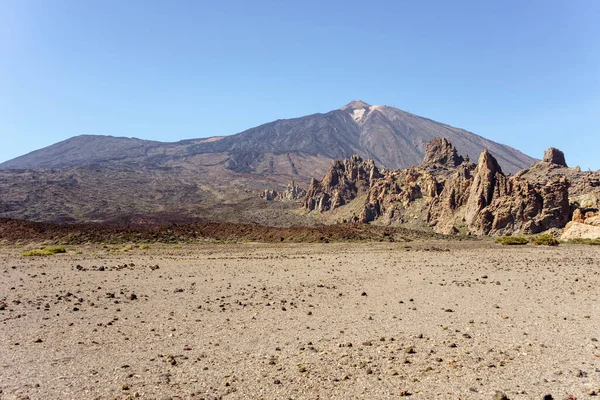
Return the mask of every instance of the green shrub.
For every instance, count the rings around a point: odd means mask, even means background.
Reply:
[[[538,235],[537,235],[532,238],[531,241],[534,245],[559,246],[559,242],[552,234],[548,233],[543,233]]]
[[[25,251],[26,252],[22,253],[22,256],[26,257],[35,256],[45,256],[52,255],[45,250],[41,249],[33,249],[35,250]]]
[[[575,244],[594,245],[600,245],[600,238],[593,239],[585,238],[577,238],[565,242],[563,243],[570,244]]]
[[[504,236],[497,238],[495,242],[504,245],[524,245],[528,243],[529,243],[529,239],[527,237],[523,236]]]
[[[62,246],[50,246],[52,247],[47,247],[46,250],[52,254],[65,253],[67,252],[66,248]]]
[[[22,253],[22,256],[28,257],[29,256],[49,256],[60,253],[66,253],[67,250],[64,247],[60,246],[52,246],[48,247],[42,247],[39,249],[35,249]]]

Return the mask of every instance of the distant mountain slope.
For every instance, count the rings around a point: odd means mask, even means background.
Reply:
[[[374,159],[378,165],[393,169],[404,168],[419,164],[424,156],[426,143],[436,137],[444,137],[451,141],[461,155],[468,155],[474,159],[485,149],[491,151],[498,160],[504,171],[512,173],[529,166],[536,160],[508,146],[494,142],[472,133],[386,106],[373,106],[361,101],[354,101],[339,109],[323,114],[315,114],[297,118],[274,121],[231,136],[166,143],[129,138],[118,138],[107,136],[78,136],[0,164],[0,169],[65,168],[106,163],[139,163],[149,166],[161,166],[174,162],[179,163],[209,154],[226,154],[225,168],[235,172],[261,174],[267,172],[276,173],[275,163],[281,165],[280,159],[287,157],[289,162],[285,169],[296,170],[290,153],[297,157],[316,157],[320,160],[346,158],[356,154]],[[313,171],[318,176],[325,171]]]
[[[223,139],[217,142],[197,144],[189,147],[190,154],[217,152],[228,152],[238,155],[244,155],[244,164],[236,164],[232,167],[239,170],[248,170],[266,153],[275,153],[297,152],[334,159],[347,158],[354,154],[374,159],[378,165],[393,169],[404,168],[419,164],[424,156],[426,143],[435,137],[444,137],[454,143],[460,154],[476,158],[486,148],[496,156],[504,170],[511,173],[531,165],[536,160],[511,147],[497,143],[462,129],[456,128],[388,106],[372,106],[362,101],[353,101],[340,109],[323,114],[315,114],[298,118],[274,121]]]
[[[178,142],[170,143],[132,138],[118,137],[99,135],[79,135],[13,159],[0,164],[0,169],[27,169],[50,168],[69,168],[81,166],[96,165],[109,162],[142,162],[152,164],[158,159],[172,158],[177,157],[179,153],[183,155],[187,154],[186,149],[191,145],[219,140],[220,137],[186,140]]]
[[[61,168],[100,163],[108,161],[122,160],[146,155],[151,147],[161,146],[160,142],[129,138],[93,135],[81,135],[32,152],[0,164],[0,168],[7,169]]]

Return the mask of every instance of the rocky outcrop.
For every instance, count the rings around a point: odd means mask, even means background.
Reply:
[[[562,228],[568,221],[569,216],[568,185],[566,178],[558,178],[545,184],[528,181],[520,176],[506,177],[502,172],[495,158],[485,150],[480,157],[465,212],[465,220],[470,232],[479,235],[507,234],[516,232],[529,234],[541,232],[553,228]]]
[[[368,194],[362,211],[358,220],[364,223],[373,221],[378,219],[385,223],[411,223],[418,218],[433,228],[436,232],[448,234],[456,232],[454,217],[456,210],[465,204],[472,181],[471,174],[473,164],[462,166],[449,176],[437,175],[421,168],[415,167],[408,170],[394,172],[375,182]]]
[[[460,156],[454,146],[445,138],[437,138],[428,142],[426,146],[426,150],[424,159],[421,165],[423,167],[431,167],[435,168],[441,166],[451,168],[455,168],[464,162],[464,158]]]
[[[565,228],[560,238],[560,239],[564,241],[568,241],[580,239],[592,239],[592,240],[600,238],[600,226],[589,225],[579,222],[569,222]]]
[[[548,163],[553,164],[564,167],[567,167],[564,154],[563,152],[553,147],[552,147],[547,150],[546,150],[544,154],[543,161]]]
[[[439,138],[433,140],[427,144],[427,154],[421,166],[389,173],[372,185],[359,218],[360,222],[370,222],[381,218],[384,223],[413,223],[417,220],[421,220],[433,228],[436,232],[448,234],[457,232],[455,225],[455,214],[457,209],[465,205],[472,182],[472,175],[475,165],[466,161],[456,153],[456,149],[445,139]]]
[[[507,190],[505,195],[496,198],[487,206],[478,211],[473,219],[468,222],[470,232],[479,235],[496,235],[516,233],[534,234],[553,228],[563,228],[568,221],[569,216],[568,183],[564,178],[544,185],[537,185],[520,179],[511,179],[507,181]]]
[[[580,172],[576,174],[570,179],[572,183],[570,190],[570,198],[571,208],[576,212],[578,211],[583,214],[600,210],[600,170],[594,173],[590,172]]]
[[[418,167],[414,167],[407,170],[400,170],[389,173],[382,179],[375,182],[369,191],[362,211],[358,220],[364,223],[373,221],[384,216],[384,222],[405,222],[406,210],[412,203],[425,196],[429,197],[437,195],[441,189],[433,176],[429,173]]]
[[[278,192],[272,189],[267,189],[260,193],[260,197],[268,201],[299,201],[303,199],[306,194],[306,190],[303,189],[293,181],[288,183],[286,190],[282,192]]]
[[[366,223],[377,220],[382,223],[391,224],[425,225],[440,233],[450,234],[460,232],[476,235],[496,235],[517,233],[532,234],[555,228],[563,228],[569,220],[570,209],[569,196],[570,181],[564,174],[557,173],[557,168],[569,169],[558,164],[551,164],[547,161],[539,162],[526,171],[512,176],[505,175],[495,157],[485,149],[481,154],[476,165],[464,160],[447,140],[439,138],[427,143],[427,152],[423,163],[418,167],[387,172],[380,178],[361,181],[366,195],[360,214],[348,220]],[[305,208],[327,211],[343,204],[356,197],[358,191],[354,185],[357,180],[346,178],[348,167],[355,164],[356,159],[335,163],[321,183],[314,179],[305,201]],[[559,162],[561,152],[553,149],[551,158],[554,163]]]
[[[597,210],[584,212],[580,209],[576,209],[573,213],[572,221],[600,227],[600,211]]]
[[[572,222],[577,223],[584,223],[584,216],[592,214],[600,209],[600,171],[593,172],[591,171],[582,172],[580,167],[568,168],[564,162],[564,156],[562,152],[553,148],[549,148],[545,153],[544,160],[533,164],[532,166],[518,172],[514,177],[541,185],[547,185],[562,179],[567,179],[569,183],[568,193],[570,210],[572,215]],[[576,235],[573,230],[570,235],[572,236]],[[581,227],[580,231],[586,229]]]
[[[572,220],[567,224],[561,236],[561,239],[566,241],[578,239],[596,239],[600,238],[600,212],[598,208],[588,209],[577,208],[573,212]]]
[[[440,195],[432,199],[426,217],[426,221],[437,233],[450,234],[459,232],[458,226],[465,226],[463,213],[459,212],[466,206],[470,193],[473,180],[474,164],[468,163],[460,166],[446,181]]]
[[[491,204],[493,199],[503,196],[507,193],[507,179],[495,158],[485,149],[479,157],[478,164],[474,174],[474,179],[466,205],[466,211],[465,220],[468,226],[473,225],[480,214],[487,206]]]
[[[276,191],[272,189],[267,189],[260,193],[260,198],[262,198],[268,201],[271,201],[276,200],[276,199],[279,195],[280,194]]]
[[[348,159],[341,161],[337,159],[321,181],[314,178],[312,179],[304,199],[302,203],[302,207],[310,211],[315,210],[322,212],[332,210],[348,203],[359,195],[367,192],[371,186],[373,182],[382,177],[382,175],[372,159],[363,160],[360,156],[355,155]]]

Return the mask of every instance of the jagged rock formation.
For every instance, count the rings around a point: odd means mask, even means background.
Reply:
[[[564,154],[563,152],[553,147],[552,147],[547,150],[546,150],[544,154],[543,161],[552,164],[558,165],[563,167],[567,167]]]
[[[418,220],[440,233],[451,233],[462,232],[477,235],[495,235],[517,233],[534,234],[554,228],[563,228],[569,220],[570,209],[569,196],[569,180],[566,176],[557,174],[541,179],[531,179],[540,176],[539,169],[554,170],[567,167],[561,162],[561,151],[551,149],[545,153],[552,162],[544,161],[534,164],[531,168],[537,171],[534,175],[529,170],[512,176],[505,175],[499,163],[489,151],[483,150],[476,165],[464,160],[446,139],[437,138],[428,143],[426,155],[421,166],[385,173],[382,177],[369,180],[367,194],[360,215],[350,220],[364,223],[371,222],[409,224]],[[315,181],[314,190],[309,190],[303,202],[304,207],[310,210],[326,211],[347,203],[356,197],[356,191],[346,191],[342,201],[336,201],[340,189],[330,196],[335,200],[328,202],[325,193],[334,193],[331,188],[340,186],[323,184],[333,180],[330,176],[340,169],[342,162],[336,162],[322,183]]]
[[[465,195],[470,185],[471,173],[474,167],[473,163],[464,162],[463,157],[459,156],[456,150],[446,139],[436,138],[428,143],[426,154],[423,162],[420,166],[388,173],[381,179],[373,183],[358,221],[365,222],[373,221],[381,217],[384,223],[406,223],[412,218],[418,217],[424,213],[426,222],[440,233],[452,233],[456,231],[452,223],[452,216],[457,208],[463,206],[466,199]]]
[[[463,205],[466,197],[464,195],[470,184],[470,173],[473,164],[463,164],[450,174],[427,170],[421,167],[414,167],[407,170],[393,171],[374,183],[369,191],[362,211],[358,220],[364,223],[380,219],[383,223],[408,223],[412,219],[418,218],[423,219],[439,233],[451,233],[455,231],[452,223],[448,224],[455,210]]]
[[[279,195],[280,194],[276,191],[272,189],[267,189],[260,193],[260,197],[268,201],[272,201],[276,199]]]
[[[372,159],[363,160],[360,156],[355,155],[348,159],[341,161],[337,159],[321,181],[314,178],[311,181],[305,197],[302,203],[302,207],[310,211],[315,210],[322,212],[334,209],[348,203],[358,195],[366,192],[370,187],[372,182],[378,179],[382,176],[379,170],[375,165]]]
[[[473,172],[476,166],[472,163],[464,163],[455,170],[452,174],[444,183],[444,187],[438,196],[432,199],[426,214],[426,221],[436,232],[446,234],[456,233],[460,230],[456,226],[464,226],[464,212],[459,212],[459,210],[463,210],[468,201],[473,180]]]
[[[545,160],[535,163],[530,167],[518,172],[515,176],[531,182],[536,182],[542,184],[546,184],[556,179],[565,178],[569,181],[569,200],[570,206],[573,211],[579,210],[584,213],[600,209],[600,171],[590,172],[592,171],[582,172],[579,167],[569,168],[563,165],[548,162],[551,158],[545,156]],[[550,153],[551,149],[546,152],[546,154]],[[558,161],[564,157],[558,157]],[[557,160],[555,156],[553,160]],[[561,154],[563,153],[557,150]]]
[[[552,228],[562,228],[569,221],[568,182],[564,177],[559,180],[543,185],[537,185],[523,180],[511,179],[506,182],[504,195],[493,199],[491,204],[477,211],[472,220],[467,220],[467,224],[471,233],[481,235],[511,234],[516,232],[530,234],[542,232]]]
[[[528,181],[520,176],[506,177],[492,155],[485,150],[480,156],[467,206],[465,220],[471,233],[480,235],[487,234],[505,234],[514,232],[531,233],[537,233],[553,228],[562,228],[568,221],[569,212],[568,189],[568,183],[565,177],[543,184]]]
[[[426,223],[436,227],[436,231],[442,233],[451,233],[456,230],[451,222],[454,211],[465,204],[471,181],[471,171],[475,168],[474,164],[465,161],[448,141],[442,138],[431,141],[427,146],[426,157],[421,166],[377,174],[372,174],[370,180],[362,184],[367,196],[360,215],[351,217],[350,221],[367,223],[376,220],[380,220],[386,223],[405,223],[416,215],[425,214]],[[347,191],[343,203],[333,202],[333,207],[326,207],[332,202],[327,202],[327,195],[323,193],[323,187],[328,188],[324,192],[333,193],[335,189],[323,183],[330,181],[332,170],[337,170],[343,164],[338,161],[322,182],[316,181],[310,186],[317,190],[309,189],[303,203],[305,209],[323,211],[319,204],[325,204],[324,211],[346,204],[357,196],[355,191]]]
[[[465,219],[468,225],[472,224],[482,210],[492,203],[492,199],[504,196],[507,192],[507,179],[495,158],[486,149],[480,155],[474,175],[474,179],[466,206],[466,214]]]
[[[443,138],[436,138],[427,143],[424,159],[421,165],[424,166],[429,166],[433,167],[442,166],[453,168],[463,163],[464,159],[463,157],[459,155],[457,151],[447,139]]]
[[[306,194],[306,190],[305,190],[298,185],[293,180],[288,183],[286,190],[282,192],[278,192],[272,189],[268,189],[260,193],[260,197],[268,201],[298,201],[304,198]]]

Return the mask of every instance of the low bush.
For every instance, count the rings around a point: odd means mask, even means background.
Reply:
[[[523,236],[504,236],[497,238],[495,242],[504,245],[524,245],[528,243],[529,243],[529,239],[527,237]]]
[[[539,234],[535,236],[531,239],[531,242],[535,245],[555,246],[559,246],[559,242],[552,234],[548,233],[542,233],[544,234]]]
[[[43,247],[39,249],[35,249],[22,253],[22,256],[28,257],[29,256],[49,256],[60,253],[66,253],[67,249],[61,246],[50,246],[48,247]]]

